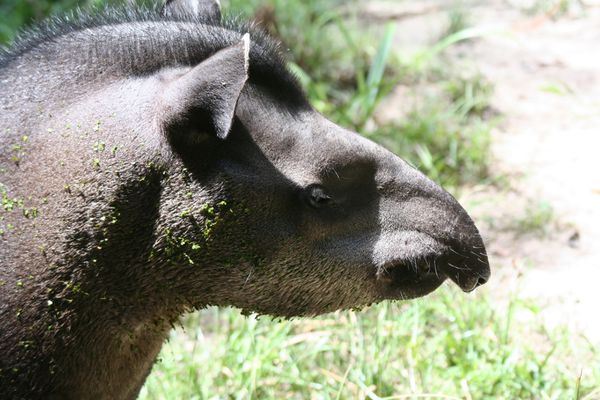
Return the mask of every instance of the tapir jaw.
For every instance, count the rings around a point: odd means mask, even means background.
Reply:
[[[424,259],[405,262],[400,261],[396,263],[379,268],[376,276],[378,288],[382,299],[397,300],[406,300],[424,296],[436,290],[447,278],[445,274],[430,267],[434,260],[428,261],[425,257]]]

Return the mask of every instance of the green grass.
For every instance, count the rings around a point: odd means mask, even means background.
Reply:
[[[540,308],[513,298],[507,306],[500,305],[483,295],[466,295],[453,288],[445,287],[428,298],[407,303],[384,303],[362,312],[340,312],[309,320],[274,321],[266,317],[242,317],[237,310],[212,308],[189,316],[183,323],[184,328],[174,331],[142,392],[141,399],[214,399],[218,398],[261,399],[359,399],[443,398],[504,399],[555,399],[592,398],[600,394],[600,356],[585,340],[564,330],[547,331],[539,319]]]
[[[518,216],[507,228],[518,236],[527,235],[531,235],[543,238],[549,236],[552,230],[555,225],[556,219],[552,206],[547,201],[536,201],[530,200],[523,211],[522,215]]]
[[[20,29],[48,16],[63,13],[74,9],[78,7],[82,9],[87,9],[95,7],[100,7],[104,5],[118,5],[125,2],[122,0],[77,0],[43,1],[1,0],[0,3],[0,14],[2,17],[0,20],[0,45],[10,43]],[[147,0],[136,0],[137,3],[143,3],[148,2]]]
[[[532,5],[525,10],[527,12],[531,14],[545,14],[553,18],[558,18],[568,14],[571,10],[579,8],[585,8],[585,3],[581,0],[535,0]]]
[[[469,15],[467,9],[467,5],[462,1],[456,1],[453,5],[448,14],[448,26],[446,30],[447,36],[464,30],[468,28],[470,24],[470,20]]]
[[[432,98],[426,99],[423,106],[410,112],[406,118],[400,121],[375,128],[367,136],[380,143],[417,167],[431,178],[439,182],[452,191],[456,191],[462,185],[481,181],[489,177],[488,167],[490,154],[491,132],[494,122],[486,117],[488,100],[491,93],[491,86],[479,76],[467,78],[448,77],[443,84],[443,90]]]

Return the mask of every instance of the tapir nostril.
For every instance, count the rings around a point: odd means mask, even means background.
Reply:
[[[438,263],[445,274],[465,292],[470,292],[483,285],[489,280],[490,274],[490,270],[487,256],[484,251],[473,252],[459,245],[452,249],[445,255],[440,258]]]
[[[484,285],[486,282],[487,284],[488,279],[484,277],[479,277],[478,281],[477,282],[477,287]]]

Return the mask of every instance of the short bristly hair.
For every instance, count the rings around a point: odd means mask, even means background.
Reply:
[[[251,38],[249,80],[269,92],[273,97],[289,106],[304,108],[309,106],[305,94],[295,76],[288,70],[286,60],[280,49],[280,44],[254,25],[242,22],[237,18],[227,17],[218,22],[203,19],[196,16],[164,16],[158,7],[141,9],[127,8],[107,8],[87,13],[78,10],[66,16],[53,18],[20,34],[10,48],[0,49],[0,69],[8,68],[23,57],[34,56],[37,60],[55,57],[63,59],[73,58],[75,64],[88,62],[101,63],[106,60],[106,65],[97,65],[115,73],[139,76],[153,73],[163,68],[197,65],[217,51],[239,41],[243,33],[250,32]]]

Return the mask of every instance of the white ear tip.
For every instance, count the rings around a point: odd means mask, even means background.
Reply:
[[[249,33],[245,33],[247,34],[244,34],[242,40],[244,44],[244,57],[246,69],[247,71],[249,64],[250,42],[250,37]]]

